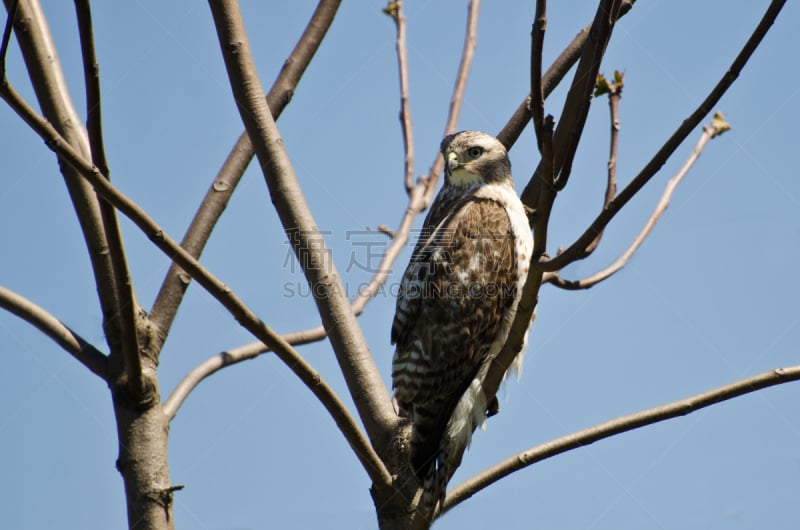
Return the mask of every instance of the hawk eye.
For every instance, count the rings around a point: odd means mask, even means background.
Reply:
[[[475,146],[468,149],[468,155],[473,159],[477,158],[483,154],[483,149],[480,147]]]

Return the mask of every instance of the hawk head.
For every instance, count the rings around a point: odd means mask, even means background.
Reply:
[[[505,147],[493,136],[477,131],[463,131],[445,137],[441,144],[441,152],[445,160],[445,170],[446,184],[461,186],[466,186],[483,184],[511,182],[511,166]]]

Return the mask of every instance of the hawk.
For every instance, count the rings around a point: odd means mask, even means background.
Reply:
[[[481,386],[490,362],[499,352],[507,338],[527,275],[533,244],[531,231],[524,208],[514,190],[509,159],[505,147],[495,138],[479,131],[465,131],[445,137],[440,146],[445,160],[445,182],[432,205],[401,283],[391,333],[391,342],[396,345],[392,366],[392,384],[400,415],[409,418],[411,423],[410,463],[423,487],[422,507],[431,511],[437,502],[444,502],[446,484],[458,466],[476,427],[483,424],[489,410],[497,407],[489,403]],[[522,356],[520,352],[514,364],[518,368]]]

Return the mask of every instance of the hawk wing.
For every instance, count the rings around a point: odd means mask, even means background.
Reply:
[[[424,404],[426,415],[437,416],[437,423],[446,422],[458,398],[465,390],[493,342],[507,311],[513,305],[517,286],[517,268],[514,236],[508,214],[503,205],[494,200],[461,195],[440,212],[431,211],[430,234],[423,232],[402,281],[392,331],[392,342],[397,344],[392,372],[393,384],[400,407],[408,412],[409,404]]]
[[[431,267],[431,256],[437,246],[441,246],[443,236],[450,231],[449,227],[460,210],[471,197],[460,194],[451,194],[447,188],[442,188],[425,219],[411,258],[403,276],[396,304],[396,311],[391,330],[391,344],[397,344],[409,329],[413,329],[420,308],[421,296],[417,296],[417,292],[427,282],[421,278]]]

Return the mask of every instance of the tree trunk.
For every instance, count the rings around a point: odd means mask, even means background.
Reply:
[[[174,530],[173,505],[173,493],[182,487],[171,485],[167,459],[167,446],[169,430],[169,422],[158,397],[157,379],[154,371],[147,370],[149,388],[147,401],[135,403],[128,399],[124,381],[112,385],[112,392],[119,444],[119,455],[116,465],[123,478],[127,505],[128,525],[130,530]]]
[[[430,528],[431,522],[427,516],[418,511],[417,507],[421,492],[418,480],[409,463],[410,423],[404,422],[399,425],[388,447],[381,456],[394,479],[391,488],[382,488],[374,484],[371,490],[380,530],[426,530]]]

